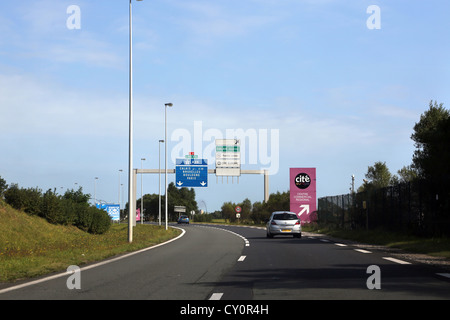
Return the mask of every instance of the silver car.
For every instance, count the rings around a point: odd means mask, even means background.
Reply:
[[[294,237],[301,238],[301,224],[300,220],[296,214],[292,212],[286,211],[277,211],[272,213],[266,227],[267,235],[268,238],[273,238],[274,235],[291,235]]]

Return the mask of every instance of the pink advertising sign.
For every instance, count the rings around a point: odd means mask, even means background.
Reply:
[[[290,168],[290,211],[296,213],[301,220],[302,224],[311,222],[317,220],[316,203],[316,168]]]

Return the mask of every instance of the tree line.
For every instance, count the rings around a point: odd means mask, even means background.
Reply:
[[[444,108],[442,103],[439,104],[435,101],[430,101],[428,109],[421,116],[419,121],[414,125],[411,137],[415,144],[416,149],[413,154],[411,164],[405,166],[397,172],[397,175],[391,174],[385,162],[377,161],[373,166],[369,166],[363,183],[357,191],[360,192],[392,186],[402,183],[420,180],[425,180],[434,184],[434,192],[439,193],[446,196],[450,196],[450,190],[448,181],[450,180],[450,111]]]
[[[354,227],[362,226],[366,228],[381,226],[409,232],[431,235],[450,235],[450,111],[444,108],[442,103],[439,104],[435,101],[430,101],[429,107],[420,117],[419,121],[415,123],[411,137],[414,142],[415,147],[410,164],[403,167],[394,174],[390,172],[386,162],[378,161],[368,168],[363,184],[357,189],[358,194],[319,198],[319,223],[326,221],[332,221],[343,227],[347,221]]]

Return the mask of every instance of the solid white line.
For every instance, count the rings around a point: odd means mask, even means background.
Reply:
[[[347,245],[339,243],[335,243],[335,245],[343,247],[346,247]]]
[[[372,252],[367,250],[361,249],[353,249],[356,251],[363,253],[372,253]]]
[[[182,230],[182,233],[177,237],[162,243],[133,252],[107,260],[94,264],[81,268],[80,267],[80,271],[84,271],[90,269],[110,263],[116,261],[147,251],[161,246],[167,244],[180,238],[185,234],[185,230],[177,227],[172,227],[174,228]],[[33,281],[0,290],[0,294],[4,293],[29,286],[47,281],[65,276],[69,276],[73,272],[65,272]]]
[[[388,260],[392,262],[394,262],[400,264],[411,264],[411,263],[401,260],[389,257],[383,257],[383,259]]]
[[[224,293],[213,293],[209,299],[210,300],[220,300],[222,298],[223,294]]]
[[[240,262],[245,260],[246,256],[241,256],[238,260],[239,262],[240,260]]]

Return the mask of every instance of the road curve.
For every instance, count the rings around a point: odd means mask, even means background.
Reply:
[[[123,300],[151,299],[156,300],[205,300],[210,296],[212,288],[236,262],[245,246],[243,239],[232,233],[221,230],[192,225],[181,226],[186,232],[181,238],[159,247],[128,256],[93,268],[81,269],[80,276],[80,289],[69,289],[67,283],[71,274],[67,273],[35,284],[11,290],[14,288],[0,290],[0,299],[63,300],[67,299],[74,300],[78,299],[87,300],[101,299],[106,300],[118,299]]]
[[[89,269],[81,269],[81,289],[69,289],[66,284],[70,274],[6,292],[0,291],[0,299],[69,299],[92,300],[97,299],[112,300],[116,299],[127,300],[149,299],[154,300],[253,300],[257,301],[270,300],[380,300],[392,299],[399,300],[450,299],[450,275],[448,271],[410,261],[400,260],[382,251],[363,250],[349,243],[337,241],[324,236],[304,233],[303,238],[282,237],[266,238],[265,229],[248,227],[191,225],[181,227],[186,231],[182,237],[167,244]]]

